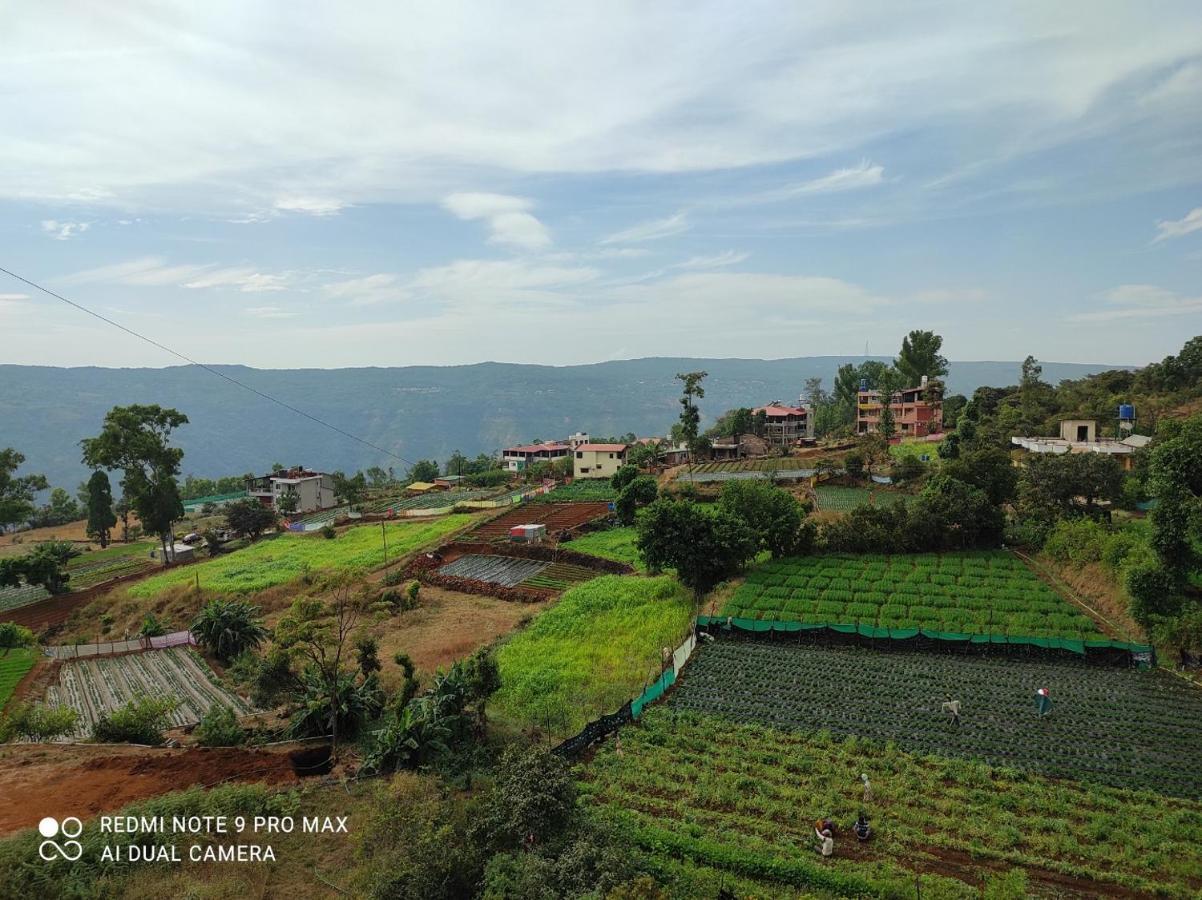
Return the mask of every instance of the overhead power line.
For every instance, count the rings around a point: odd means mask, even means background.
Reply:
[[[395,453],[311,414],[212,367],[198,361],[151,338],[133,330],[107,317],[8,269],[0,267],[1,272],[41,292],[155,347],[204,370],[262,398],[337,433],[406,464],[412,466],[412,462]]]

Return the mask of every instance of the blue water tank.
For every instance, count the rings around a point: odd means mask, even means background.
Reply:
[[[860,391],[863,392],[868,390],[868,378],[862,378],[860,382]]]
[[[1121,404],[1119,407],[1119,419],[1125,421],[1132,421],[1135,417],[1134,406],[1131,404]]]

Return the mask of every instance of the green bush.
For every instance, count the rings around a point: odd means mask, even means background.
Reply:
[[[35,742],[50,741],[68,734],[73,731],[78,721],[78,714],[76,710],[65,706],[52,707],[41,704],[20,703],[0,718],[0,744],[18,738]]]
[[[200,745],[208,747],[219,747],[238,746],[246,740],[246,732],[239,723],[235,714],[231,708],[218,704],[210,708],[196,728],[194,733]]]
[[[327,523],[320,528],[319,531],[323,538],[331,540],[337,537],[337,532],[333,525]]]
[[[118,709],[100,716],[93,728],[93,740],[102,743],[129,743],[155,745],[163,743],[163,732],[169,722],[171,713],[177,708],[178,700],[173,697],[156,698],[144,696],[132,699]]]

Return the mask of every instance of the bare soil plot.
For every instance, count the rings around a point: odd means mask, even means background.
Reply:
[[[469,533],[469,539],[480,540],[508,539],[510,527],[526,524],[545,524],[549,540],[555,540],[562,533],[609,514],[609,504],[604,502],[581,502],[577,503],[545,503],[523,505],[483,524]]]
[[[87,745],[7,744],[0,749],[0,835],[35,826],[43,816],[77,816],[83,819],[120,808],[132,802],[199,784],[209,786],[228,780],[282,784],[300,781],[291,768],[287,753],[294,747],[252,750],[237,748],[196,748],[182,749],[123,747]]]
[[[518,604],[486,596],[470,595],[430,585],[421,585],[419,608],[399,615],[385,622],[375,630],[379,645],[379,659],[390,662],[398,651],[408,653],[420,674],[430,674],[490,643],[537,615],[547,606],[549,602]],[[381,677],[387,689],[399,687],[400,678],[396,667],[386,663]]]

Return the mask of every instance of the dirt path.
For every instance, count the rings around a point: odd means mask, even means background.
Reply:
[[[289,764],[287,753],[292,747],[252,750],[237,748],[198,748],[178,749],[74,745],[17,744],[0,748],[0,836],[35,825],[44,816],[62,817],[72,815],[84,819],[120,808],[132,802],[200,784],[208,787],[224,781],[260,782],[283,785],[300,782]]]

